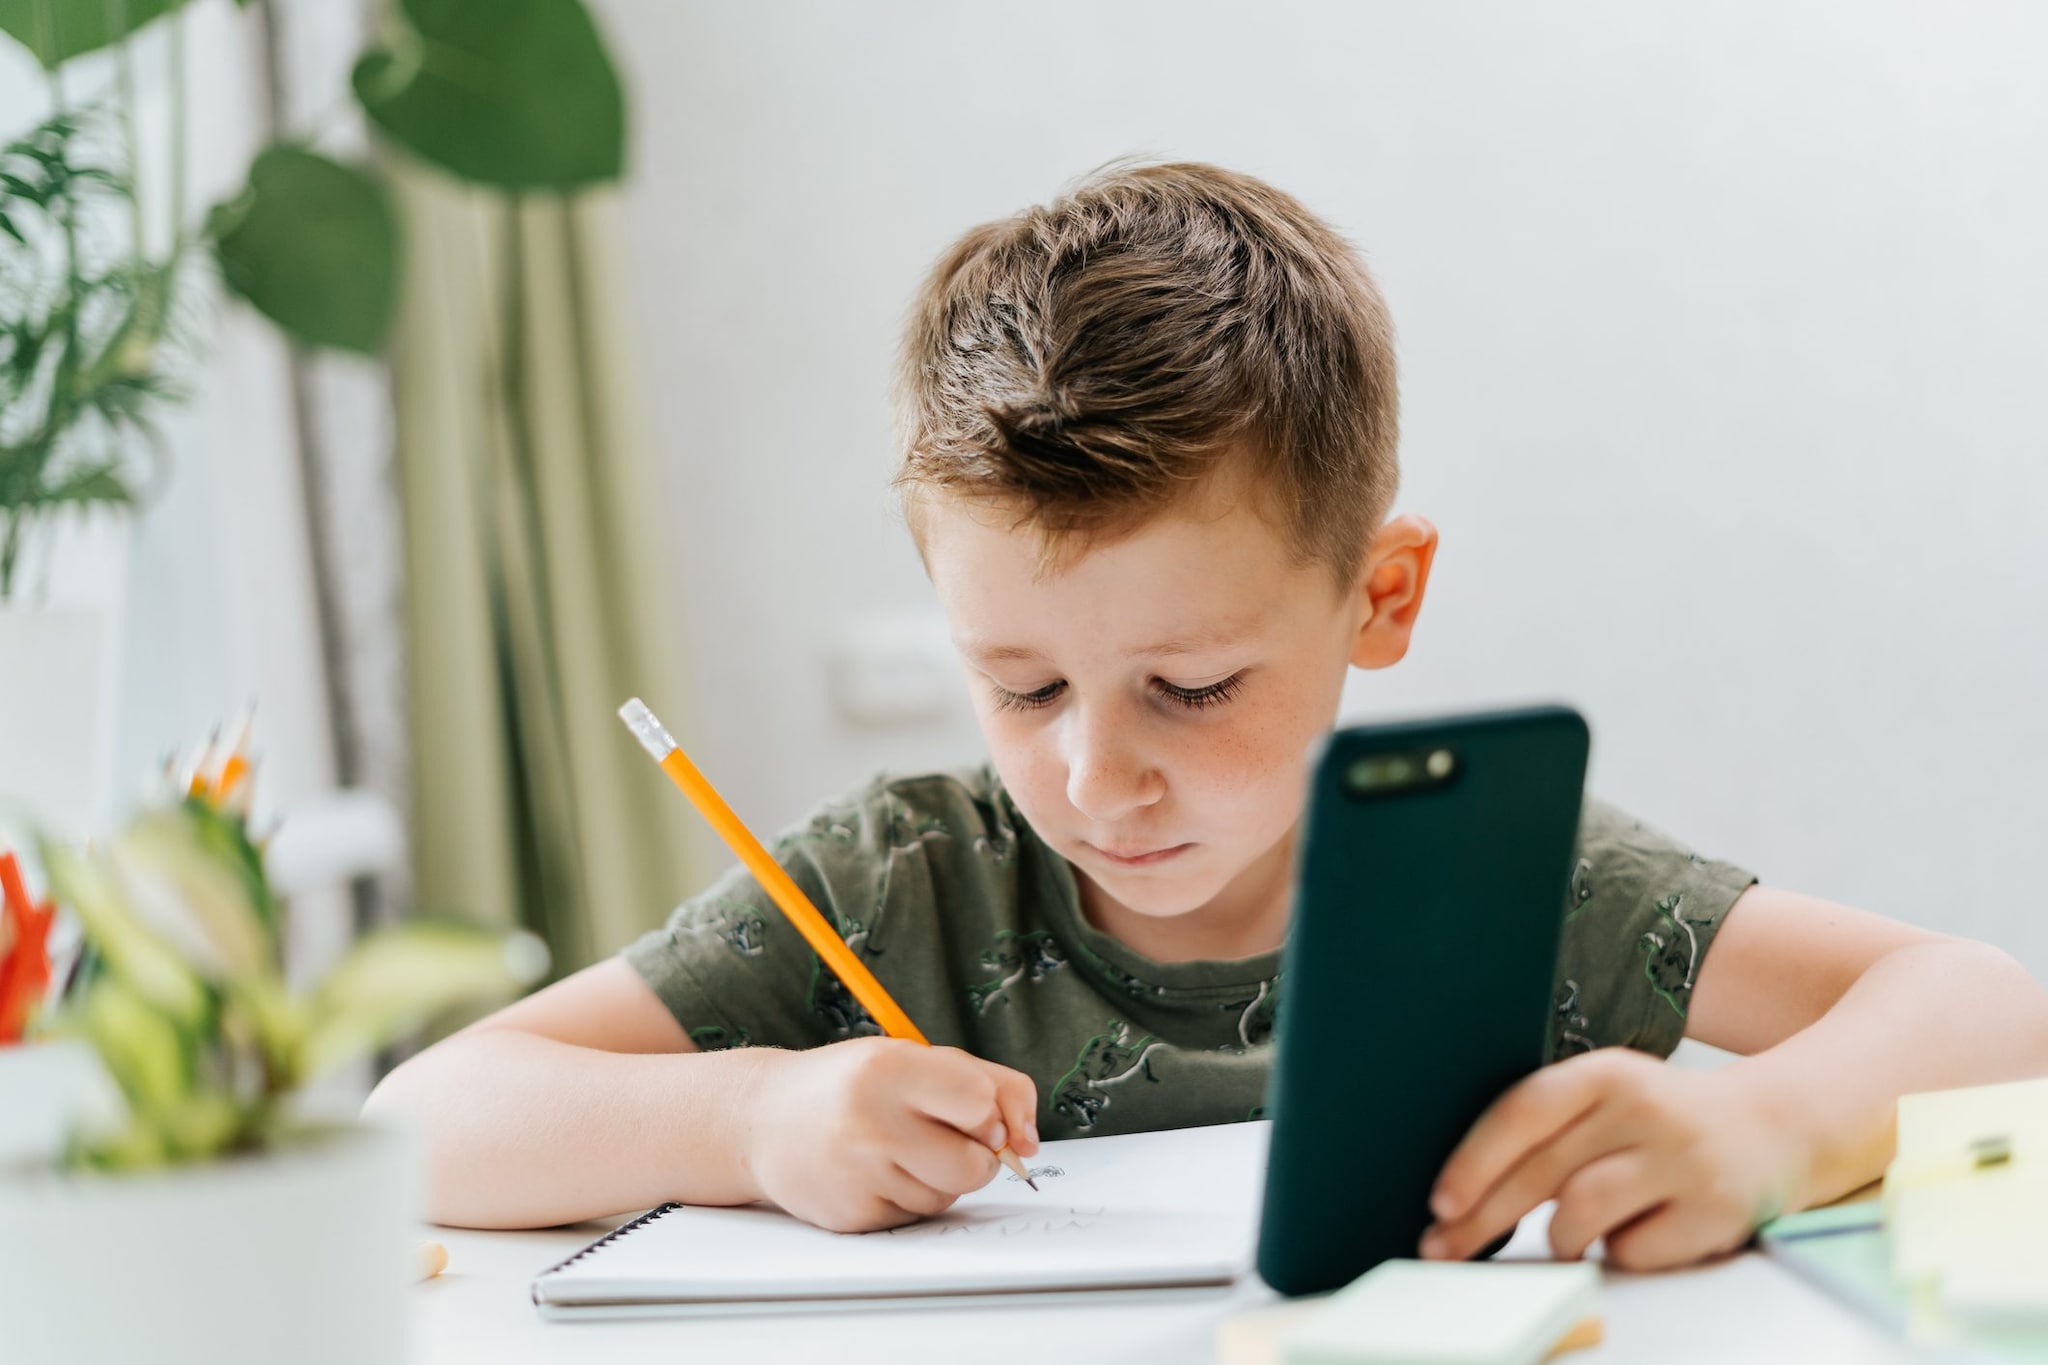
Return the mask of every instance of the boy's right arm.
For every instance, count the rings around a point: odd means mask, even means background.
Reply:
[[[475,1227],[548,1226],[662,1203],[737,1204],[766,1198],[818,1225],[845,1232],[891,1226],[939,1211],[995,1173],[994,1150],[1006,1141],[1023,1157],[1036,1150],[1035,1091],[1030,1078],[957,1050],[864,1037],[806,1051],[752,1048],[700,1053],[667,1008],[624,959],[602,961],[453,1035],[400,1065],[376,1087],[365,1106],[366,1115],[403,1116],[422,1131],[428,1153],[428,1213],[436,1222]]]

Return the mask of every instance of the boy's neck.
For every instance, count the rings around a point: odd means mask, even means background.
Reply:
[[[1120,903],[1077,866],[1075,876],[1082,911],[1088,923],[1154,962],[1234,961],[1276,951],[1284,941],[1291,900],[1293,837],[1292,830],[1205,905],[1182,914],[1165,917],[1143,914]]]

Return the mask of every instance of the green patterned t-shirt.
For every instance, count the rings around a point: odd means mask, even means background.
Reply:
[[[1264,1101],[1280,972],[1279,952],[1235,961],[1153,962],[1086,922],[1072,868],[1027,825],[990,765],[962,771],[883,778],[819,811],[775,842],[776,857],[933,1043],[954,1046],[1029,1074],[1038,1086],[1040,1136],[1048,1139],[1194,1126],[1254,1117]],[[1615,1044],[1668,1055],[1683,1035],[1685,1010],[1701,958],[1727,910],[1754,878],[1736,867],[1700,857],[1603,803],[1587,801],[1566,906],[1553,1021],[1554,1056]],[[880,1030],[820,962],[744,867],[736,867],[623,954],[704,1051],[738,1046],[813,1047]]]

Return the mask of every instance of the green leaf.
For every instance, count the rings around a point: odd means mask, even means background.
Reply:
[[[219,1156],[258,1137],[268,1117],[263,1106],[245,1106],[229,1094],[216,1090],[199,1090],[147,1110],[132,1112],[125,1124],[110,1132],[83,1134],[74,1155],[77,1161],[105,1170],[128,1171],[159,1167],[173,1161],[199,1160]]]
[[[191,1093],[194,1081],[190,1046],[176,1025],[118,978],[105,978],[94,985],[78,1013],[78,1029],[94,1048],[120,1088],[136,1118],[145,1118],[177,1104]]]
[[[155,353],[169,326],[177,263],[144,263],[80,282],[85,289],[98,291],[121,301],[121,321],[100,344],[98,354],[80,368],[73,384],[82,402],[99,406],[95,391],[111,385],[143,383],[167,397],[168,388],[152,370]],[[116,414],[101,410],[111,418]]]
[[[182,0],[0,0],[0,28],[25,45],[47,71],[76,56],[102,48],[177,8]]]
[[[185,1159],[205,1158],[219,1154],[234,1144],[244,1131],[249,1117],[231,1095],[211,1090],[194,1093],[167,1107],[156,1116],[156,1122],[176,1156]]]
[[[265,976],[231,985],[227,990],[233,1007],[248,1023],[269,1074],[267,1088],[273,1093],[291,1092],[303,1079],[304,1046],[307,1033],[306,1006],[289,992],[281,978]]]
[[[372,354],[378,349],[389,326],[395,300],[398,265],[398,227],[385,190],[366,173],[297,147],[276,146],[263,153],[252,166],[248,186],[239,197],[215,208],[207,224],[227,285],[258,309],[304,342]]]
[[[270,887],[261,852],[249,837],[244,818],[229,813],[198,797],[189,797],[181,803],[183,811],[192,822],[198,841],[211,853],[233,868],[245,887],[253,908],[274,937],[282,929],[282,908]]]
[[[37,494],[38,506],[51,507],[64,504],[81,505],[131,506],[136,502],[135,494],[122,475],[122,463],[115,461],[86,466],[72,472]]]
[[[131,1118],[127,1124],[113,1134],[97,1134],[74,1149],[72,1159],[77,1163],[112,1171],[132,1171],[153,1168],[165,1164],[170,1155],[164,1135],[148,1120]]]
[[[111,975],[128,984],[142,998],[183,1028],[198,1027],[210,1009],[204,988],[190,965],[167,941],[146,926],[127,903],[124,892],[99,854],[78,852],[45,840],[40,843],[39,860],[49,878],[56,901],[79,917],[86,935],[104,957]]]
[[[402,0],[401,7],[412,28],[389,47],[364,54],[351,76],[354,89],[367,114],[393,139],[419,156],[467,180],[510,189],[569,189],[619,178],[624,158],[624,101],[620,82],[592,20],[579,0]]]
[[[276,944],[243,869],[209,838],[216,830],[203,831],[189,805],[143,812],[117,840],[111,854],[126,879],[135,906],[159,932],[182,949],[187,960],[218,982],[245,981],[278,971]]]
[[[539,979],[547,968],[548,952],[538,938],[520,931],[509,935],[453,921],[418,920],[390,927],[360,941],[323,982],[314,997],[302,1075],[309,1076],[389,1043],[454,1007],[503,995]]]

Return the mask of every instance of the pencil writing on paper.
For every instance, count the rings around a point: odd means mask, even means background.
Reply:
[[[1029,1167],[1027,1175],[1030,1181],[1044,1180],[1056,1178],[1066,1175],[1064,1168],[1049,1164]],[[1027,1177],[1008,1170],[1004,1177],[1010,1181],[1021,1183],[1025,1182]]]
[[[1004,1238],[1017,1236],[1088,1231],[1094,1228],[1098,1219],[1108,1211],[1105,1205],[1092,1208],[1072,1208],[1049,1214],[1035,1212],[1031,1214],[986,1221],[953,1221],[945,1217],[878,1231],[850,1235],[876,1237],[933,1237],[990,1235]]]

